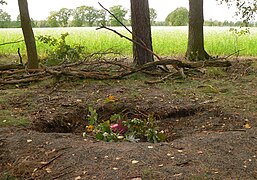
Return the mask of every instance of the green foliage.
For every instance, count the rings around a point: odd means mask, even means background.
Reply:
[[[54,11],[52,11],[51,13],[50,11],[50,16],[48,16],[47,21],[48,25],[51,27],[58,27],[59,26],[58,19],[58,13]]]
[[[249,28],[242,29],[240,28],[241,29],[234,28],[230,28],[230,30],[229,31],[236,36],[240,37],[241,36],[245,35],[250,34],[250,32]]]
[[[90,26],[91,28],[96,21],[98,17],[98,10],[91,6],[79,6],[81,7],[77,7],[74,11],[73,9],[73,19],[72,24],[76,26],[76,27],[80,27],[86,25]]]
[[[71,10],[66,8],[63,8],[59,10],[58,15],[58,21],[61,27],[67,27],[68,25],[68,21],[71,15],[72,10],[71,12]]]
[[[0,127],[15,126],[22,126],[24,127],[29,125],[30,124],[29,120],[25,117],[21,116],[14,116],[12,112],[8,110],[0,110]]]
[[[97,134],[95,135],[96,139],[101,140],[108,142],[117,141],[118,137],[117,139],[117,134],[111,131],[110,125],[110,121],[105,121],[107,122],[100,123],[97,127],[95,133]]]
[[[0,10],[0,28],[7,27],[8,27],[9,23],[10,25],[11,19],[11,15],[10,15],[6,12],[1,9]]]
[[[98,115],[95,109],[91,107],[89,107],[88,111],[89,109],[89,114],[87,116],[87,120],[89,121],[89,125],[93,125],[97,122],[98,118]]]
[[[54,11],[50,12],[50,16],[47,19],[48,25],[51,27],[66,27],[68,26],[68,22],[71,16],[72,11],[71,9],[63,8],[58,11]]]
[[[151,25],[154,25],[155,21],[157,17],[157,13],[155,9],[153,8],[149,8],[150,18]]]
[[[161,141],[161,139],[158,135],[158,131],[154,129],[148,129],[146,132],[147,141],[149,142],[156,143],[157,143]]]
[[[110,8],[110,12],[123,23],[125,22],[125,17],[128,12],[126,9],[124,9],[121,5],[117,5],[115,6],[114,6]],[[112,15],[110,18],[110,25],[115,26],[120,26],[119,22],[117,22],[117,21]]]
[[[215,0],[221,3],[228,3],[226,4],[230,7],[234,5],[237,7],[236,16],[240,17],[245,25],[248,25],[251,20],[255,20],[254,19],[256,15],[257,9],[257,1],[255,0],[222,0]]]
[[[249,28],[243,28],[245,29],[239,28],[240,29],[234,28],[230,28],[229,32],[231,32],[233,34],[234,38],[234,47],[235,51],[239,51],[239,39],[240,37],[245,35],[250,34],[250,32]]]
[[[106,11],[104,10],[98,10],[91,6],[80,6],[73,10],[73,14],[72,12],[73,17],[72,24],[70,25],[77,27],[87,26],[91,27],[95,25],[97,25],[104,24],[105,26],[107,20],[105,19],[107,18]]]
[[[107,21],[107,15],[105,10],[98,10],[97,19],[96,23],[97,21],[97,25],[106,25]]]
[[[148,118],[144,120],[136,118],[129,119],[125,117],[120,114],[115,114],[110,117],[110,119],[99,124],[97,124],[97,118],[98,116],[95,110],[91,107],[89,107],[89,114],[87,120],[88,126],[86,126],[86,131],[84,134],[85,137],[88,134],[92,134],[94,135],[96,139],[101,140],[108,142],[122,140],[124,139],[131,142],[137,142],[140,140],[145,140],[149,142],[156,143],[167,140],[165,136],[162,132],[158,132],[158,131],[154,122],[155,120],[154,116],[150,115],[149,116]]]
[[[66,43],[66,37],[70,34],[68,33],[63,33],[65,34],[61,34],[60,38],[58,38],[58,39],[52,36],[48,35],[42,36],[43,35],[37,36],[37,40],[43,43],[47,44],[53,48],[48,52],[48,58],[51,60],[56,60],[54,64],[59,63],[59,61],[57,60],[72,61],[80,59],[81,56],[83,52],[84,47],[79,45],[76,45],[72,46]]]
[[[166,25],[173,26],[186,26],[188,23],[188,18],[189,12],[186,8],[182,7],[176,9],[168,15],[165,20],[166,24]]]

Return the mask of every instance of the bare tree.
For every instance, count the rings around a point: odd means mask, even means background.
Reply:
[[[151,29],[150,20],[149,5],[148,0],[131,0],[131,19],[133,36],[132,39],[142,44],[150,50],[152,51],[152,44]],[[135,65],[140,66],[148,62],[150,62],[154,61],[153,54],[140,46],[134,43],[133,46],[133,56]]]
[[[204,36],[203,25],[204,21],[203,8],[203,0],[189,0],[189,27],[188,44],[186,56],[188,60],[200,60],[209,59],[210,57],[207,53],[204,48]]]
[[[31,24],[31,22],[28,9],[28,5],[27,0],[18,0],[18,2],[20,13],[21,25],[25,42],[27,51],[28,61],[27,68],[30,69],[38,69],[38,65],[39,65],[37,52],[35,39]]]

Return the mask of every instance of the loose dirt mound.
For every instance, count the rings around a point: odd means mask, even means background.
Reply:
[[[86,141],[81,137],[85,127],[85,121],[87,113],[88,101],[93,101],[87,96],[81,96],[80,92],[72,96],[58,92],[49,95],[40,93],[40,97],[34,97],[35,104],[37,111],[33,113],[33,129],[47,134],[29,130],[15,129],[1,129],[1,161],[6,170],[10,169],[9,175],[25,178],[40,179],[74,179],[78,177],[85,179],[131,179],[135,178],[152,179],[179,179],[194,178],[198,179],[211,178],[218,179],[224,177],[254,179],[257,175],[255,168],[257,164],[256,153],[256,134],[255,129],[248,130],[242,129],[245,122],[243,117],[223,112],[221,109],[205,103],[190,102],[183,99],[170,98],[166,93],[157,89],[153,91],[148,91],[142,102],[140,98],[135,99],[122,96],[118,96],[116,103],[102,103],[106,96],[95,96],[98,101],[95,105],[100,119],[106,120],[113,114],[122,112],[129,116],[143,118],[148,114],[152,113],[156,116],[158,125],[166,134],[170,143],[151,144],[147,143],[129,143],[125,142],[113,143],[98,142],[90,137]],[[109,94],[117,93],[123,86],[116,89],[102,90]],[[132,164],[133,160],[138,163]],[[22,100],[24,105],[24,97]]]
[[[29,179],[74,179],[79,176],[82,179],[131,179],[135,178],[150,179],[223,179],[225,177],[231,179],[257,179],[257,160],[256,156],[257,142],[257,129],[254,128],[245,132],[229,132],[211,133],[207,132],[197,133],[192,136],[181,138],[169,143],[152,144],[146,143],[103,143],[105,142],[84,141],[81,137],[70,134],[60,134],[52,133],[44,134],[32,131],[17,129],[1,129],[0,132],[5,135],[1,137],[1,163],[6,167],[12,169],[12,175]]]

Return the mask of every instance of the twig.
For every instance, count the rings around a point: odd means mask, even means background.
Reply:
[[[133,35],[132,31],[123,24],[117,17],[106,8],[99,2],[98,3],[99,5],[112,16],[122,25],[125,29]]]
[[[237,54],[242,51],[246,49],[242,49],[240,50],[239,50],[231,54],[229,54],[229,55],[224,58],[227,59],[236,54]]]
[[[126,36],[125,36],[122,34],[113,29],[110,28],[103,25],[100,26],[100,27],[95,30],[104,29],[106,29],[113,32],[118,35],[122,38],[124,38],[132,42],[133,43],[134,43],[140,46],[140,47],[154,55],[157,59],[161,61],[161,57],[160,57],[155,53],[148,48],[142,44]]]
[[[137,40],[133,40],[122,35],[116,31],[113,30],[109,28],[109,30],[113,31],[114,32],[119,35],[121,36],[119,37],[123,37],[132,42],[138,45],[142,48],[150,53],[154,56],[160,61],[162,60],[160,56],[159,56],[150,49],[147,46],[144,41],[140,38],[128,28],[112,13],[100,3],[98,2],[101,7],[105,10],[119,22],[126,30],[132,34],[132,37],[136,39]],[[169,70],[164,64],[164,68],[166,72],[169,72]],[[173,66],[176,70],[178,70],[177,68]],[[102,27],[105,27],[103,24]]]
[[[1,81],[0,79],[0,84],[13,84],[26,83],[33,82],[42,81],[50,78],[53,76],[45,76],[47,77],[37,78],[39,77],[33,78],[29,78],[17,80]]]
[[[231,129],[228,131],[233,131],[246,132],[246,129]]]
[[[124,69],[131,70],[131,67],[129,66],[127,66],[123,64],[117,62],[107,61],[101,61],[103,62],[98,62],[100,63],[109,64],[119,66],[119,67]]]
[[[60,157],[65,153],[62,153],[53,158],[49,161],[41,166],[41,167],[36,169],[34,172],[35,173],[37,171],[42,169],[47,166]]]
[[[167,75],[166,76],[159,80],[153,81],[145,81],[146,84],[155,84],[162,83],[170,77],[176,74],[177,73],[171,73]]]
[[[20,64],[24,65],[23,64],[22,57],[20,53],[20,49],[19,47],[17,52],[19,56],[20,62]]]
[[[132,36],[133,36],[137,39],[146,47],[147,47],[145,43],[142,39],[135,35],[135,33],[134,33],[128,28],[127,27],[127,26],[122,23],[115,15],[106,8],[100,3],[98,2],[99,5],[113,17],[117,20],[117,22],[123,26],[128,32],[132,34]]]
[[[0,46],[5,45],[19,43],[25,41],[23,40],[19,40],[17,41],[9,42],[0,44]]]

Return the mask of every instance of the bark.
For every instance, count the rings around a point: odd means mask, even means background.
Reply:
[[[189,0],[189,25],[188,44],[186,56],[188,60],[199,60],[210,59],[210,57],[206,52],[204,48],[204,36],[203,25],[204,21],[203,8],[203,0]]]
[[[38,69],[38,65],[39,65],[37,52],[35,39],[31,24],[31,22],[28,9],[28,5],[27,0],[18,0],[18,2],[20,13],[21,25],[23,33],[27,51],[28,61],[27,68],[30,69]]]
[[[142,44],[147,48],[152,51],[153,51],[152,45],[151,28],[150,22],[149,5],[148,0],[131,0],[131,13],[132,33],[133,31],[132,39]],[[136,66],[141,66],[146,63],[154,61],[153,54],[143,48],[137,44],[133,43],[133,54],[134,62]]]

